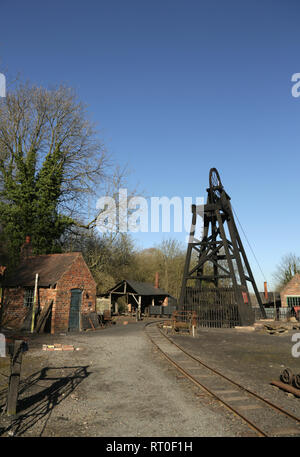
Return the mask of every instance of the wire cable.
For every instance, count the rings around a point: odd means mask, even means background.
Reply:
[[[242,231],[250,249],[255,259],[258,266],[265,281],[266,281],[266,277],[263,272],[261,267],[253,250],[248,239],[244,230],[240,222],[236,212],[233,207],[232,205],[231,205],[236,218]]]

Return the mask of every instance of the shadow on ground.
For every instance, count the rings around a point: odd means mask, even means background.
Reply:
[[[75,390],[77,386],[89,376],[88,366],[76,366],[74,367],[47,367],[33,374],[21,382],[16,416],[9,418],[3,414],[2,418],[5,426],[0,426],[0,435],[6,435],[21,436],[38,422],[43,423],[39,436],[42,436],[54,408],[67,398]],[[0,408],[5,409],[6,393],[2,392],[0,400]],[[59,373],[68,371],[67,376],[59,376]],[[44,381],[47,385],[40,385]],[[39,390],[32,394],[32,390]]]

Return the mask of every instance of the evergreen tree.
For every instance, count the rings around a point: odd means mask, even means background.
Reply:
[[[0,216],[1,238],[7,245],[11,264],[15,264],[18,260],[21,247],[27,235],[31,236],[33,251],[36,255],[60,251],[60,238],[68,227],[78,224],[78,219],[81,219],[80,208],[84,208],[84,201],[88,193],[96,192],[99,184],[103,180],[108,163],[102,147],[95,138],[95,134],[87,118],[82,105],[70,89],[62,87],[51,90],[19,84],[13,92],[9,93],[0,104]]]

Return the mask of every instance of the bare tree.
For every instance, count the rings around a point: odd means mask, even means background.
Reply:
[[[127,187],[128,168],[116,166],[100,141],[98,134],[88,117],[86,108],[78,99],[74,91],[66,86],[61,86],[50,89],[17,82],[14,89],[8,92],[6,97],[0,104],[0,222],[3,227],[3,235],[10,239],[12,252],[18,253],[26,234],[34,234],[36,254],[56,249],[61,236],[66,230],[75,231],[79,228],[90,229],[96,227],[99,214],[96,208],[96,198],[102,195],[111,195],[119,205],[117,196],[120,186]],[[127,199],[136,194],[135,190],[128,193]],[[87,207],[93,205],[94,209]]]
[[[300,273],[300,257],[294,253],[290,253],[284,256],[283,256],[273,275],[276,282],[276,289],[279,290],[283,288],[293,277],[295,274]]]
[[[30,159],[33,163],[35,175],[39,172],[47,156],[53,155],[59,151],[55,165],[63,170],[60,199],[59,203],[61,208],[71,215],[86,204],[86,194],[95,194],[107,176],[111,164],[107,153],[99,140],[93,125],[89,120],[86,111],[86,107],[78,100],[74,91],[66,86],[61,86],[50,89],[19,83],[14,91],[8,92],[6,98],[0,104],[0,146],[2,167],[1,171],[2,185],[4,179],[15,178],[17,170],[17,156],[21,153],[24,163]]]

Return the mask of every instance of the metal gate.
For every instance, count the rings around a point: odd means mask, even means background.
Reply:
[[[210,288],[203,289],[187,287],[185,297],[183,310],[188,311],[196,312],[197,326],[202,327],[212,327],[216,328],[225,327],[232,327],[241,325],[239,310],[236,301],[234,291],[232,288],[208,289]]]
[[[72,289],[71,292],[70,312],[69,315],[69,323],[68,330],[71,331],[76,331],[80,330],[80,313],[81,305],[82,291],[79,289]]]

